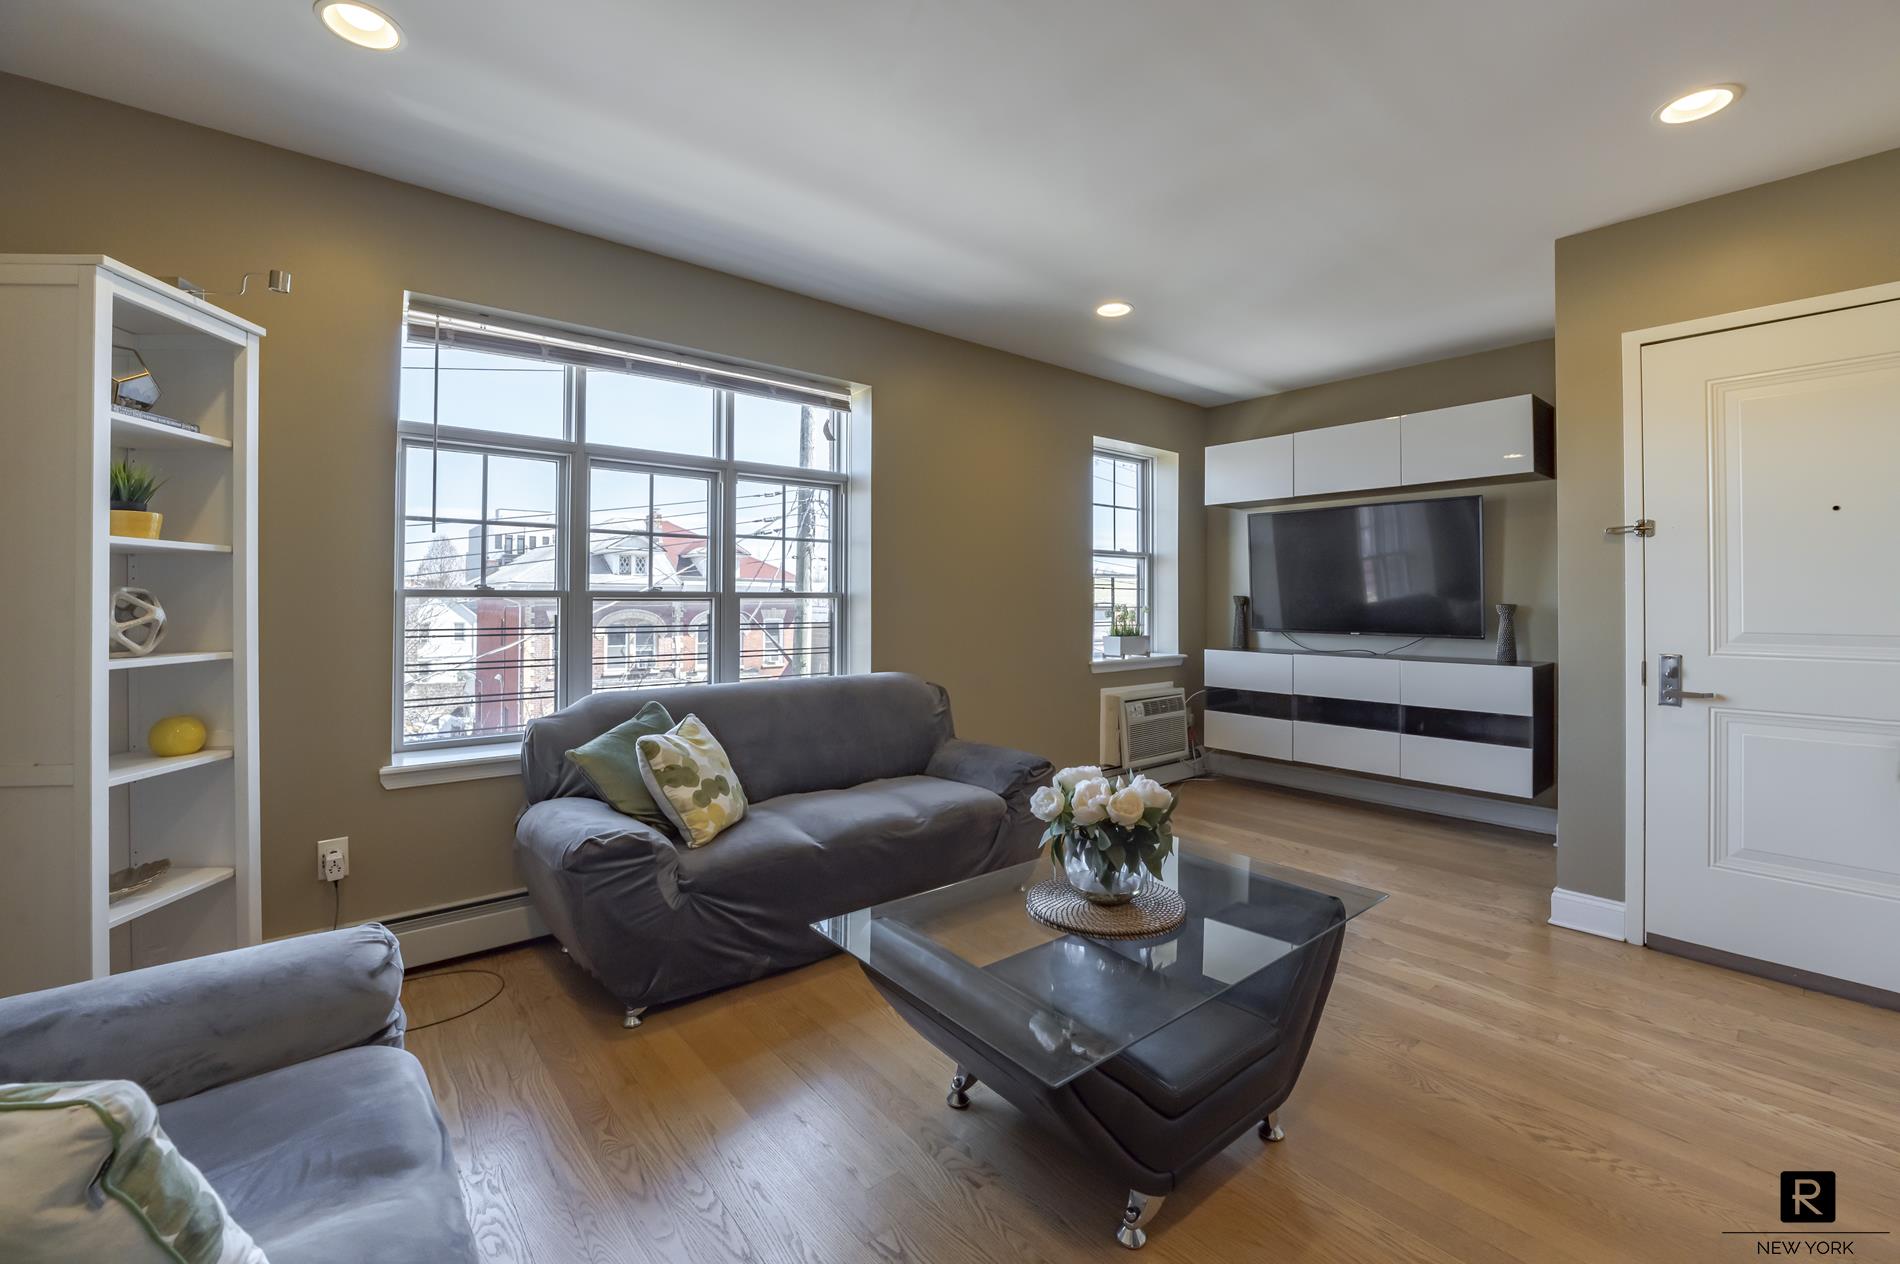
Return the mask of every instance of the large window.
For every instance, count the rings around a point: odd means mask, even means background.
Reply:
[[[1092,452],[1092,560],[1093,605],[1091,655],[1100,658],[1103,653],[1103,639],[1110,635],[1118,610],[1133,620],[1137,634],[1152,634],[1151,592],[1153,561],[1151,510],[1151,460],[1146,457],[1098,448]]]
[[[506,740],[526,724],[591,691],[828,674],[842,670],[844,459],[849,397],[835,386],[438,307],[412,304],[404,323],[399,421],[399,536],[395,745],[404,750]]]

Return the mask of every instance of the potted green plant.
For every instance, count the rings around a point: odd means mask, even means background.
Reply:
[[[1030,812],[1046,826],[1042,839],[1070,885],[1091,902],[1108,905],[1125,903],[1141,892],[1150,880],[1163,877],[1163,862],[1175,847],[1170,823],[1175,804],[1173,793],[1144,775],[1124,776],[1118,781],[1104,777],[1099,767],[1087,766],[1061,769],[1049,785],[1037,789],[1031,797]]]
[[[149,467],[130,459],[113,462],[110,471],[110,531],[112,535],[154,539],[159,538],[162,525],[162,514],[148,511],[150,502],[163,483]]]
[[[1132,607],[1125,605],[1116,605],[1112,612],[1110,633],[1103,638],[1104,657],[1147,656],[1150,652],[1150,637],[1141,632],[1138,612]]]

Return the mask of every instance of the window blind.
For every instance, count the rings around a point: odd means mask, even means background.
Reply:
[[[405,335],[410,345],[453,347],[583,367],[631,373],[845,412],[850,408],[849,390],[837,384],[780,371],[730,363],[661,348],[618,342],[597,336],[508,322],[481,312],[411,301],[405,313]]]

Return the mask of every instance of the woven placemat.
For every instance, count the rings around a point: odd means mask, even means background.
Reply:
[[[1054,928],[1098,938],[1129,939],[1149,938],[1176,929],[1185,918],[1185,904],[1181,895],[1169,886],[1153,882],[1126,904],[1107,906],[1092,903],[1066,881],[1051,877],[1028,888],[1025,907],[1032,918]]]

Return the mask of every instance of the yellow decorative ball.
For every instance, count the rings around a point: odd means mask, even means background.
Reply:
[[[153,725],[148,734],[148,748],[156,755],[168,757],[190,755],[203,749],[207,739],[207,731],[202,721],[191,715],[176,715],[161,719]]]

